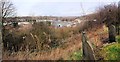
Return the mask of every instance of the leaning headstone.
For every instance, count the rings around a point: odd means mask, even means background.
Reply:
[[[111,24],[111,25],[108,26],[109,34],[109,42],[112,43],[110,42],[115,42],[116,31],[115,26]]]
[[[83,60],[95,60],[95,57],[93,49],[91,44],[88,40],[87,42],[87,37],[85,33],[86,32],[82,32],[82,46],[83,56]]]

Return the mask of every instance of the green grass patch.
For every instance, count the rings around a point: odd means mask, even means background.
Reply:
[[[101,54],[104,58],[104,60],[120,60],[120,44],[118,43],[113,43],[113,44],[105,46],[106,47],[103,47],[102,51],[101,49]]]
[[[75,52],[70,56],[70,60],[82,60],[82,50],[79,50]]]
[[[119,44],[120,42],[120,35],[116,36],[116,40]]]

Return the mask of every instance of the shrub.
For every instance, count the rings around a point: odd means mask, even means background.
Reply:
[[[63,40],[69,37],[71,35],[69,34],[71,29],[65,27],[63,28],[57,28],[59,29],[51,28],[51,27],[48,22],[48,24],[47,24],[43,22],[39,22],[41,23],[35,23],[33,26],[33,30],[30,32],[34,35],[37,35],[38,39],[39,37],[39,42],[38,40],[39,44],[38,44],[42,49],[43,51],[44,49],[48,48],[43,46],[49,46],[49,49],[54,48],[55,48],[61,44]],[[40,46],[40,45],[41,45],[42,46]]]
[[[104,58],[104,60],[120,60],[120,44],[118,43],[114,43],[109,45],[108,45],[104,47],[103,48],[101,51],[101,53]]]

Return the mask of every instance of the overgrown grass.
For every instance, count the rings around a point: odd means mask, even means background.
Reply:
[[[101,54],[104,58],[104,60],[120,60],[120,44],[118,43],[114,43],[109,45],[108,45],[102,48],[104,49],[101,50]]]

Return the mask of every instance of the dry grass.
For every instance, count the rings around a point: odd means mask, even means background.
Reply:
[[[76,34],[70,33],[75,29],[67,28],[60,28],[62,29],[58,29],[57,28],[56,33],[59,33],[55,35],[59,37],[58,38],[60,37],[61,38],[60,36],[64,34],[62,34],[64,31],[65,35],[71,35],[69,36],[66,38],[65,37],[64,43],[65,44],[63,44],[59,47],[56,48],[49,51],[32,52],[30,51],[26,52],[28,51],[21,51],[14,53],[13,52],[10,56],[9,53],[10,52],[4,52],[3,56],[3,60],[60,60],[58,59],[68,60],[69,56],[74,52],[78,50],[80,50],[81,46],[81,34],[79,33],[80,34]],[[88,31],[87,32],[88,37],[90,41],[94,44],[96,45],[94,46],[100,46],[104,43],[101,42],[101,38],[107,38],[107,32],[104,31],[103,27],[100,26],[99,28],[94,28]],[[76,29],[78,29],[77,27]]]
[[[87,37],[88,35],[88,38],[90,41],[92,43],[96,46],[102,46],[103,42],[102,41],[107,38],[108,38],[108,32],[106,31],[107,29],[107,27],[103,26],[98,27],[99,29],[95,30],[97,29],[91,29],[93,30],[86,32],[88,33]]]

